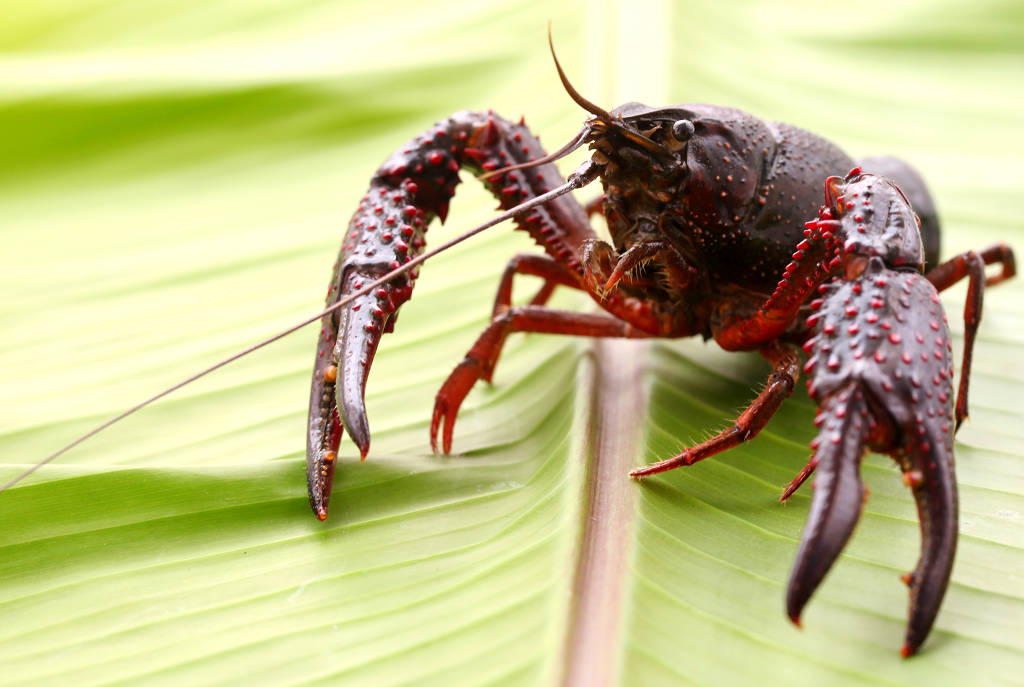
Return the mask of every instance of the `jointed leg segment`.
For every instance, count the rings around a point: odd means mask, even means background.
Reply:
[[[969,251],[956,256],[935,267],[925,275],[937,291],[943,291],[966,277],[970,278],[964,310],[964,347],[955,409],[956,427],[968,416],[968,390],[974,343],[981,317],[984,287],[997,284],[1015,275],[1015,261],[1013,252],[1006,244],[998,243],[980,252]],[[986,278],[984,266],[997,263],[1002,265],[1002,270],[999,274]]]
[[[791,395],[799,375],[800,358],[796,350],[774,344],[763,347],[760,352],[774,367],[764,388],[746,410],[738,417],[733,425],[705,442],[685,450],[677,456],[635,470],[630,473],[632,477],[641,477],[662,472],[686,465],[690,465],[740,444],[756,436],[772,417],[787,397]]]
[[[436,396],[430,431],[433,450],[438,452],[437,435],[443,420],[442,448],[444,453],[450,453],[455,418],[462,402],[473,386],[480,378],[490,382],[499,353],[506,338],[511,332],[527,332],[595,337],[626,338],[648,338],[648,334],[626,322],[604,314],[578,313],[551,309],[536,305],[510,307],[496,315],[464,358],[446,380]]]

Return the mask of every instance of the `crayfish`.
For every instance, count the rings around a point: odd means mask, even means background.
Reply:
[[[781,493],[783,502],[817,471],[810,512],[788,585],[786,613],[799,626],[801,611],[849,540],[867,495],[858,471],[866,449],[893,456],[917,502],[923,547],[916,569],[902,578],[910,588],[909,620],[902,655],[915,654],[930,632],[950,577],[958,533],[953,437],[968,413],[967,390],[984,288],[1015,275],[1014,254],[1004,243],[938,263],[939,224],[930,194],[916,170],[891,156],[852,160],[837,145],[792,125],[764,121],[737,109],[701,104],[655,108],[631,102],[607,112],[575,91],[555,57],[557,74],[570,97],[591,115],[569,143],[548,156],[522,120],[515,124],[491,112],[458,112],[407,143],[377,170],[348,227],[329,287],[327,310],[220,362],[128,409],[51,454],[0,487],[1,492],[93,435],[197,379],[320,318],[322,324],[313,373],[307,436],[307,479],[310,504],[318,519],[325,520],[343,427],[366,458],[371,441],[364,403],[365,383],[382,334],[393,330],[398,308],[410,298],[420,262],[509,216],[544,249],[544,254],[520,254],[509,261],[500,280],[491,322],[437,392],[430,427],[432,449],[450,453],[458,408],[478,380],[490,381],[506,337],[513,332],[633,338],[702,336],[731,351],[758,351],[773,367],[765,386],[732,426],[694,447],[631,473],[636,479],[700,461],[755,437],[806,373],[809,395],[819,405],[810,461]],[[444,221],[462,168],[476,172],[506,212],[438,248],[424,253],[426,228],[435,217]],[[968,277],[960,382],[954,395],[951,339],[937,292]],[[556,287],[574,288],[591,296],[603,314],[555,310],[546,305]],[[544,284],[526,306],[511,303],[515,275],[538,276]],[[564,182],[553,162],[586,144],[592,157]],[[568,192],[600,179],[604,193],[583,207]],[[597,213],[607,221],[611,244],[600,239],[588,220]],[[999,274],[985,276],[989,264],[1002,265]]]
[[[893,456],[918,505],[923,549],[915,570],[903,577],[911,591],[904,657],[916,653],[934,622],[950,576],[957,540],[957,495],[953,464],[953,436],[965,416],[972,347],[981,312],[983,287],[1014,275],[1013,253],[1003,243],[938,264],[939,224],[930,195],[919,175],[908,164],[887,156],[855,162],[831,142],[791,125],[764,121],[733,108],[696,104],[656,108],[632,102],[607,112],[578,94],[555,59],[556,69],[569,96],[591,115],[577,135],[559,151],[548,156],[526,126],[491,113],[458,112],[412,140],[378,168],[349,225],[328,292],[328,304],[351,300],[323,317],[313,375],[307,441],[308,492],[314,514],[325,520],[342,429],[346,429],[365,459],[371,442],[363,397],[369,369],[382,334],[393,329],[398,308],[409,299],[417,273],[410,264],[423,250],[425,230],[435,217],[444,222],[462,167],[477,173],[518,225],[544,249],[544,254],[520,254],[509,261],[500,282],[490,323],[437,393],[429,432],[434,450],[450,453],[454,423],[461,403],[478,380],[490,381],[506,337],[513,332],[633,338],[702,336],[731,351],[758,351],[773,367],[766,386],[730,428],[676,456],[631,472],[637,478],[695,463],[754,437],[793,391],[802,370],[818,409],[812,459],[782,494],[786,500],[814,471],[818,471],[809,517],[788,586],[786,606],[793,623],[851,536],[866,496],[858,471],[866,449]],[[962,372],[954,401],[950,336],[937,292],[968,276]],[[587,292],[604,313],[577,313],[545,306],[556,286]],[[587,143],[593,154],[566,186],[552,162]],[[538,276],[544,284],[528,305],[513,305],[511,295],[515,275]],[[556,188],[578,187],[600,178],[603,194],[586,208]],[[611,243],[601,240],[590,225],[588,213],[601,213],[607,222]],[[986,280],[984,265],[1001,262],[1003,272]]]

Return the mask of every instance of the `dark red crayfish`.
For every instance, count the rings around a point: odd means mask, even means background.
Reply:
[[[582,182],[600,178],[604,194],[589,208],[606,218],[613,244],[602,242],[590,226],[587,211],[567,194],[521,213],[515,220],[547,253],[516,255],[504,269],[490,323],[438,392],[430,428],[432,445],[448,453],[458,407],[478,379],[490,380],[505,339],[512,331],[627,338],[704,336],[728,350],[758,350],[773,367],[766,386],[730,429],[674,457],[632,472],[635,478],[694,463],[754,437],[792,392],[803,367],[812,397],[819,405],[812,460],[783,493],[787,499],[815,469],[818,473],[810,513],[787,591],[787,612],[794,622],[848,540],[866,497],[858,469],[865,449],[888,453],[898,462],[916,500],[922,527],[922,553],[916,569],[904,578],[910,588],[910,616],[903,655],[914,654],[929,633],[949,579],[957,539],[957,501],[953,465],[953,435],[966,415],[971,351],[980,316],[986,264],[1002,263],[1002,273],[987,280],[990,285],[1014,274],[1013,253],[1002,244],[938,264],[939,225],[930,196],[919,176],[905,162],[885,157],[854,161],[832,143],[791,125],[764,121],[732,108],[693,104],[653,109],[633,102],[608,112],[580,96],[557,69],[571,98],[592,114],[576,138],[549,157],[523,123],[512,123],[492,113],[459,112],[411,141],[379,167],[348,228],[329,291],[328,304],[357,291],[420,254],[431,219],[444,219],[462,167],[478,172],[506,210],[564,183],[551,161],[587,143],[593,156],[575,177]],[[371,442],[363,399],[368,372],[382,333],[392,330],[398,307],[411,296],[415,270],[367,292],[323,319],[312,384],[307,446],[309,499],[316,516],[325,519],[343,426],[366,457]],[[937,292],[969,276],[961,379],[954,403],[950,337]],[[547,308],[546,301],[558,286],[586,291],[604,313],[576,313]],[[528,305],[511,304],[512,281],[518,273],[542,278],[544,285]]]

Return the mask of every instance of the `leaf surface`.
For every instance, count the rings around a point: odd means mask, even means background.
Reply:
[[[319,524],[307,510],[302,450],[314,331],[302,332],[179,392],[67,454],[0,497],[0,656],[5,684],[529,685],[580,684],[573,661],[601,665],[608,684],[1014,684],[1024,652],[1024,487],[1021,390],[1024,386],[1024,283],[1017,279],[987,293],[971,383],[971,417],[957,439],[962,533],[952,585],[922,656],[899,659],[907,596],[897,576],[914,565],[920,540],[912,501],[889,458],[870,456],[863,471],[872,496],[852,542],[809,606],[800,633],[782,611],[783,588],[806,515],[810,489],[780,507],[777,493],[807,460],[814,406],[800,389],[758,439],[698,466],[634,484],[624,476],[598,494],[601,427],[633,427],[611,452],[630,466],[663,458],[731,421],[768,373],[758,360],[693,341],[596,347],[585,341],[536,336],[510,338],[492,387],[474,389],[459,417],[453,457],[431,456],[426,431],[434,392],[483,327],[503,263],[531,242],[500,228],[431,262],[377,357],[366,397],[374,444],[365,465],[344,442],[330,520]],[[913,161],[928,178],[945,223],[944,256],[1001,240],[1020,246],[1023,15],[1015,2],[870,4],[830,19],[813,3],[664,3],[638,12],[618,3],[456,2],[433,8],[412,4],[61,1],[0,6],[0,294],[0,478],[7,478],[119,410],[319,308],[341,233],[373,170],[391,151],[455,109],[488,109],[526,119],[552,150],[570,137],[584,117],[558,86],[543,37],[549,17],[563,64],[582,93],[605,106],[628,100],[725,103],[818,132],[858,155],[888,152]],[[494,204],[466,178],[446,226],[430,230],[434,244],[488,217]],[[964,286],[943,295],[959,352]],[[587,588],[606,594],[600,622],[578,612]],[[639,370],[613,387],[593,378],[618,369]],[[587,308],[587,300],[559,293],[563,307]],[[611,534],[594,535],[591,522],[618,523]]]

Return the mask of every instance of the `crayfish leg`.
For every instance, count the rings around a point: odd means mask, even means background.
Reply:
[[[799,375],[799,355],[795,350],[772,344],[763,348],[761,352],[773,365],[773,370],[764,388],[743,413],[735,420],[734,424],[701,444],[687,449],[674,457],[630,471],[630,477],[639,478],[693,464],[754,438],[773,416],[784,400],[791,395]]]
[[[812,457],[796,476],[785,488],[779,498],[779,503],[785,503],[803,484],[814,472],[817,466],[817,460]]]
[[[463,400],[478,380],[490,378],[504,342],[510,333],[523,332],[613,338],[647,338],[649,334],[623,321],[605,314],[578,313],[558,310],[536,305],[510,307],[495,316],[467,354],[448,377],[436,395],[430,430],[431,442],[434,452],[438,453],[438,433],[441,432],[441,448],[445,454],[450,453],[455,421]]]
[[[969,281],[963,316],[964,324],[964,346],[955,411],[957,430],[968,415],[968,390],[975,338],[981,318],[984,288],[1001,282],[1015,275],[1015,259],[1012,251],[1006,244],[998,243],[980,252],[969,251],[956,256],[935,267],[925,275],[937,291],[942,291],[968,276]],[[984,266],[996,263],[1001,264],[1002,268],[1000,273],[986,279]]]

